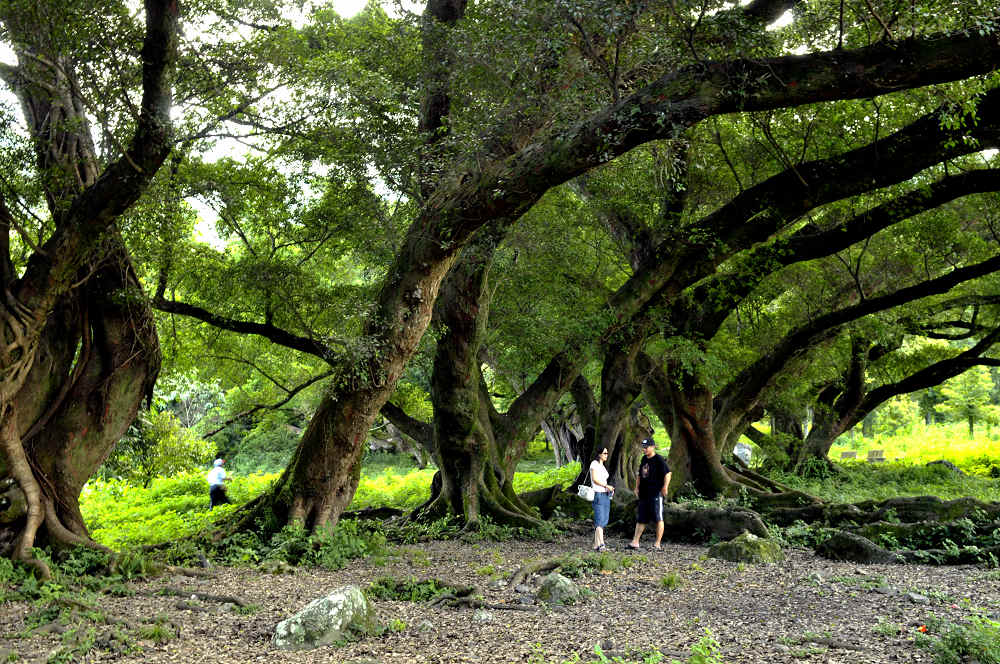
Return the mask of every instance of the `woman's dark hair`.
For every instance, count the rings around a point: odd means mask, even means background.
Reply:
[[[606,449],[608,448],[604,447],[600,447],[596,452],[593,460],[598,461],[599,461],[601,456]],[[608,451],[609,453],[609,457],[610,455],[610,451]]]

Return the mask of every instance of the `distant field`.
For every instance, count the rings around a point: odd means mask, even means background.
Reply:
[[[908,434],[892,436],[878,436],[867,438],[857,435],[852,439],[843,435],[831,449],[830,457],[836,461],[840,461],[843,451],[856,451],[859,460],[867,459],[868,450],[883,450],[885,458],[915,464],[923,464],[937,460],[947,460],[969,472],[989,475],[992,467],[1000,468],[1000,428],[995,428],[991,431],[981,427],[974,439],[969,439],[966,426],[963,422],[944,425],[917,425]]]

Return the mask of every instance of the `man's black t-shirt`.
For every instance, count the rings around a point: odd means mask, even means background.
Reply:
[[[662,488],[666,475],[670,472],[666,460],[658,454],[653,454],[652,457],[643,456],[639,468],[639,497],[648,499],[657,496]]]

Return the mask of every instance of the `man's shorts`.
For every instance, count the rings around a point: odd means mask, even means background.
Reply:
[[[638,502],[638,506],[637,523],[644,523],[663,522],[663,502],[662,495],[658,494],[649,498],[640,498]]]

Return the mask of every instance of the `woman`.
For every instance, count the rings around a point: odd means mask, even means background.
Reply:
[[[609,455],[607,448],[603,448],[591,463],[589,472],[591,480],[591,484],[595,491],[593,503],[595,532],[594,541],[594,551],[606,551],[604,540],[604,529],[609,519],[611,500],[614,491],[614,487],[608,484],[609,473],[604,464]]]

